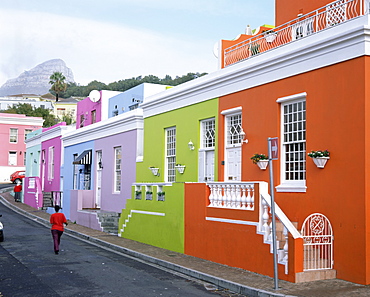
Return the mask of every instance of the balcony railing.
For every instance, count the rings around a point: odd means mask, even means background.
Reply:
[[[276,28],[266,31],[225,49],[224,52],[224,67],[225,67],[250,58],[259,54],[281,46],[295,41],[323,30],[327,29],[355,18],[369,13],[369,0],[338,0],[316,10],[301,16]]]

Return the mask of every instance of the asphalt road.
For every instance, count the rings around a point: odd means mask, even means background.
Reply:
[[[61,250],[59,255],[54,255],[50,230],[44,226],[20,215],[0,204],[0,212],[4,226],[5,241],[0,244],[0,297],[55,296],[124,296],[131,297],[170,296],[202,297],[231,296],[241,296],[230,292],[207,290],[204,285],[194,280],[185,278],[117,253],[103,249],[67,235],[63,234],[61,241]]]

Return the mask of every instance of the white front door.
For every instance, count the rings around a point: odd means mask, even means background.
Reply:
[[[198,181],[201,182],[205,182],[214,181],[214,150],[209,150],[203,151],[205,150],[200,150],[199,153],[199,174]]]
[[[237,146],[239,147],[226,148],[226,160],[225,177],[225,181],[241,181],[241,146]]]
[[[102,170],[98,168],[97,173],[96,191],[95,200],[95,208],[100,208],[101,206],[101,184]]]
[[[96,182],[95,201],[95,208],[100,208],[101,206],[101,193],[102,175],[102,168],[103,170],[102,161],[102,151],[97,151],[96,153],[97,159],[96,157],[97,162],[96,167],[97,168],[96,173]]]

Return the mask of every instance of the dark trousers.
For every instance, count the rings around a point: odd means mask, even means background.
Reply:
[[[21,201],[21,197],[20,192],[15,192],[15,196],[14,197],[16,202],[20,202]]]
[[[59,252],[60,239],[63,233],[63,231],[55,230],[51,230],[52,235],[53,239],[54,249],[55,252]]]

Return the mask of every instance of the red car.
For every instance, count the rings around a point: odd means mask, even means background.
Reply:
[[[18,171],[14,172],[14,173],[10,175],[10,181],[14,183],[14,184],[18,182],[16,181],[22,182],[22,180],[25,176],[25,171]]]

